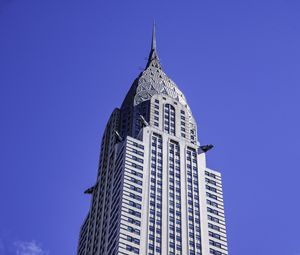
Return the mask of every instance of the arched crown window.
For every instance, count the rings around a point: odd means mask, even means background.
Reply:
[[[172,105],[168,104],[165,104],[164,109],[164,131],[170,134],[175,136],[175,109]]]

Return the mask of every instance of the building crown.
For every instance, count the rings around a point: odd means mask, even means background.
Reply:
[[[178,87],[166,74],[162,69],[158,55],[157,51],[156,32],[156,27],[154,23],[153,27],[152,34],[151,48],[146,67],[138,79],[138,84],[135,95],[134,100],[134,106],[135,106],[145,101],[150,100],[151,97],[156,94],[162,94],[170,97],[184,105],[190,110],[185,97]]]

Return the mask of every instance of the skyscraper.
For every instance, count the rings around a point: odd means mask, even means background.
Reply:
[[[128,92],[120,108],[116,108],[112,113],[105,129],[102,140],[97,179],[95,185],[84,192],[91,195],[91,204],[90,209],[81,227],[77,255],[129,255],[133,254],[148,255],[206,255],[210,254],[223,255],[228,254],[222,190],[221,176],[219,172],[207,168],[205,154],[212,146],[201,146],[198,141],[197,126],[195,120],[184,96],[177,86],[163,71],[157,54],[155,28],[153,30],[151,50],[145,70],[136,78]]]

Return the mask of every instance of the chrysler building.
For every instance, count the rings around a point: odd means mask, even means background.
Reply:
[[[97,178],[94,185],[85,191],[91,198],[90,208],[81,227],[78,246],[77,255],[212,255],[228,255],[221,175],[218,171],[209,169],[206,165],[206,152],[211,149],[213,145],[200,145],[198,138],[197,125],[190,108],[184,95],[177,85],[169,78],[163,70],[157,53],[155,27],[153,29],[151,51],[145,68],[134,81],[120,107],[114,109],[107,123],[102,139]]]

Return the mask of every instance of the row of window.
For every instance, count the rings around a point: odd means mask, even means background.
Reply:
[[[182,240],[181,223],[182,225],[181,218],[181,191],[180,168],[180,151],[178,143],[171,141],[169,144],[169,234],[170,232],[169,241],[169,250],[170,254],[178,255],[182,254]]]
[[[210,254],[217,255],[226,255],[226,254],[211,248],[210,249]]]
[[[149,224],[148,247],[148,255],[161,254],[161,246],[162,208],[162,147],[162,140],[161,135],[153,134],[151,144],[151,158],[150,181],[150,190],[149,209],[150,207],[149,214]]]
[[[154,113],[154,125],[155,127],[159,127],[159,110],[158,112],[159,108],[159,100],[155,99],[155,103],[154,108],[155,108]]]
[[[136,254],[139,254],[139,249],[130,245],[126,245],[126,250],[132,252]]]
[[[187,156],[187,171],[188,179],[187,177],[188,185],[188,211],[189,233],[189,255],[201,255],[201,241],[200,216],[199,193],[198,178],[197,155],[194,149],[188,147],[186,158]]]
[[[227,250],[227,246],[222,244],[218,242],[213,240],[209,240],[209,244],[215,247],[222,249]]]
[[[221,178],[220,176],[208,171],[204,171],[206,176],[205,180],[207,184],[205,188],[209,191],[205,193],[209,199],[207,199],[207,206],[207,212],[213,215],[208,215],[208,220],[209,236],[222,241],[226,241],[226,236],[222,236],[225,234],[225,228],[220,227],[219,225],[224,226],[225,223],[223,219],[224,215],[223,207],[223,203],[221,187]],[[222,249],[227,250],[227,247],[220,243],[216,241],[210,239],[209,242],[210,246],[212,246],[210,249],[210,254],[223,255],[228,254],[217,250],[212,247],[216,247]],[[217,223],[218,225],[214,224]]]
[[[205,170],[205,175],[206,175],[215,179],[220,180],[221,180],[220,176],[217,175],[213,173],[206,171]]]
[[[127,230],[125,237],[120,236],[126,240],[134,244],[132,245],[126,244],[126,250],[134,253],[139,255],[139,249],[135,246],[140,244],[140,238],[139,240],[141,221],[142,198],[143,172],[143,166],[138,164],[140,163],[143,164],[143,158],[139,156],[143,156],[143,150],[144,146],[134,141],[128,140],[128,152],[126,155],[126,159],[125,166],[126,164],[124,180],[126,180],[124,183],[125,188],[128,188],[129,190],[125,189],[124,192],[122,212],[122,221],[121,226]],[[133,156],[131,153],[137,154]]]

